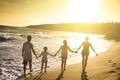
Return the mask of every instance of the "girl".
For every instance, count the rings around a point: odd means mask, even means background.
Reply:
[[[61,62],[62,60],[61,65],[61,72],[63,72],[66,68],[66,63],[68,54],[68,50],[72,52],[76,52],[77,51],[72,51],[67,44],[67,40],[63,40],[63,44],[65,45],[62,45],[55,55],[57,55],[60,50],[61,52]]]

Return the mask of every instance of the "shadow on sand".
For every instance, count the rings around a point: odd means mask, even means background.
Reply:
[[[81,80],[89,80],[87,74],[88,73],[84,71],[86,70],[82,70],[81,76]]]
[[[60,73],[56,79],[57,80],[61,80],[63,77],[64,71]]]
[[[40,74],[36,76],[33,80],[41,80],[41,78],[43,75],[44,74]]]

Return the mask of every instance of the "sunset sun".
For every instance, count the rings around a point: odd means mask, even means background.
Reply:
[[[68,6],[68,11],[70,18],[74,20],[74,21],[81,22],[81,21],[84,22],[95,22],[97,19],[98,14],[99,16],[99,10],[98,12],[99,8],[99,3],[100,5],[99,0],[70,0]]]
[[[120,80],[120,0],[0,0],[0,80],[57,80]]]

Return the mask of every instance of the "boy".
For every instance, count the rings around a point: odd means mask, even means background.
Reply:
[[[43,49],[45,50],[43,51],[42,51],[39,57],[43,56],[42,57],[42,61],[41,68],[41,72],[42,74],[44,63],[45,65],[44,72],[46,73],[48,71],[46,71],[48,60],[47,56],[50,55],[51,56],[55,56],[48,53],[50,52],[47,52],[48,47],[47,49],[46,45]]]

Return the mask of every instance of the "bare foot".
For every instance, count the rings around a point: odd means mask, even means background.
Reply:
[[[33,72],[33,69],[31,69],[30,72]]]
[[[40,75],[42,72],[41,70]]]
[[[47,71],[44,71],[44,73],[47,73]]]

